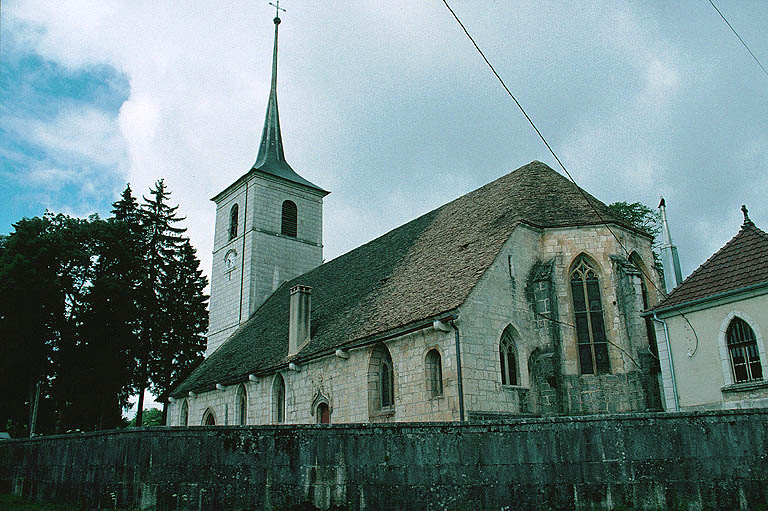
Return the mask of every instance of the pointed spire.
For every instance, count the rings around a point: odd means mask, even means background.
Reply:
[[[253,168],[272,175],[327,193],[321,188],[306,180],[297,174],[287,162],[285,158],[279,119],[277,96],[277,69],[278,47],[278,28],[281,21],[279,17],[279,11],[284,9],[280,8],[278,4],[273,4],[276,8],[277,14],[273,20],[275,25],[272,68],[271,84],[262,136],[257,158]]]
[[[662,197],[659,204],[662,226],[663,244],[661,250],[662,262],[664,269],[664,274],[665,286],[668,293],[670,292],[682,282],[682,275],[677,247],[673,244],[666,213],[666,206],[664,198]]]

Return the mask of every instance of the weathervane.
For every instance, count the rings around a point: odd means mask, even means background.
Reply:
[[[274,6],[276,9],[276,14],[275,19],[279,21],[279,12],[281,11],[285,12],[287,11],[279,6],[280,0],[275,0],[275,3],[269,1],[269,5]]]

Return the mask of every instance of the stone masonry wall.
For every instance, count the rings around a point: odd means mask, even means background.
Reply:
[[[235,427],[153,428],[72,435],[0,442],[0,492],[80,504],[85,509],[136,507],[143,509],[208,511],[306,509],[314,507],[359,510],[607,510],[621,507],[641,510],[765,510],[768,489],[768,409],[753,410],[548,418],[473,424],[443,423],[416,423]]]

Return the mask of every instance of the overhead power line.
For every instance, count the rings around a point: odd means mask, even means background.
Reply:
[[[730,23],[725,17],[712,0],[709,0],[709,2],[730,29],[736,36],[752,57],[765,74],[768,76],[768,71],[762,64],[757,57],[749,47],[742,37],[741,37]]]
[[[515,103],[544,144],[548,150],[571,181],[576,187],[587,203],[597,216],[603,226],[605,226],[629,258],[631,254],[616,234],[611,228],[583,189],[579,187],[572,175],[567,169],[529,115],[518,100],[510,90],[496,70],[485,55],[460,19],[450,6],[446,0],[442,0],[445,5],[464,32],[507,93]],[[652,277],[647,274],[645,270],[639,266],[635,265],[653,287],[664,296],[667,294],[656,285]]]

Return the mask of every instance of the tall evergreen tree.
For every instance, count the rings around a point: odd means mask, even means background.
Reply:
[[[202,359],[206,340],[205,335],[208,325],[207,296],[203,293],[207,283],[207,279],[199,268],[200,264],[195,250],[186,238],[175,257],[169,260],[161,276],[160,283],[160,292],[165,329],[162,340],[155,350],[151,367],[151,391],[159,396],[169,390],[171,385]],[[163,407],[163,421],[166,417],[166,408]]]
[[[144,197],[140,210],[146,271],[139,288],[139,314],[142,325],[139,346],[137,389],[139,393],[136,423],[141,425],[144,401],[144,390],[150,386],[154,361],[162,351],[161,347],[166,335],[167,326],[163,302],[166,298],[162,291],[164,275],[176,257],[184,241],[183,234],[186,229],[175,226],[184,219],[177,215],[178,206],[169,206],[168,201],[170,194],[161,178],[150,191],[150,198]]]

